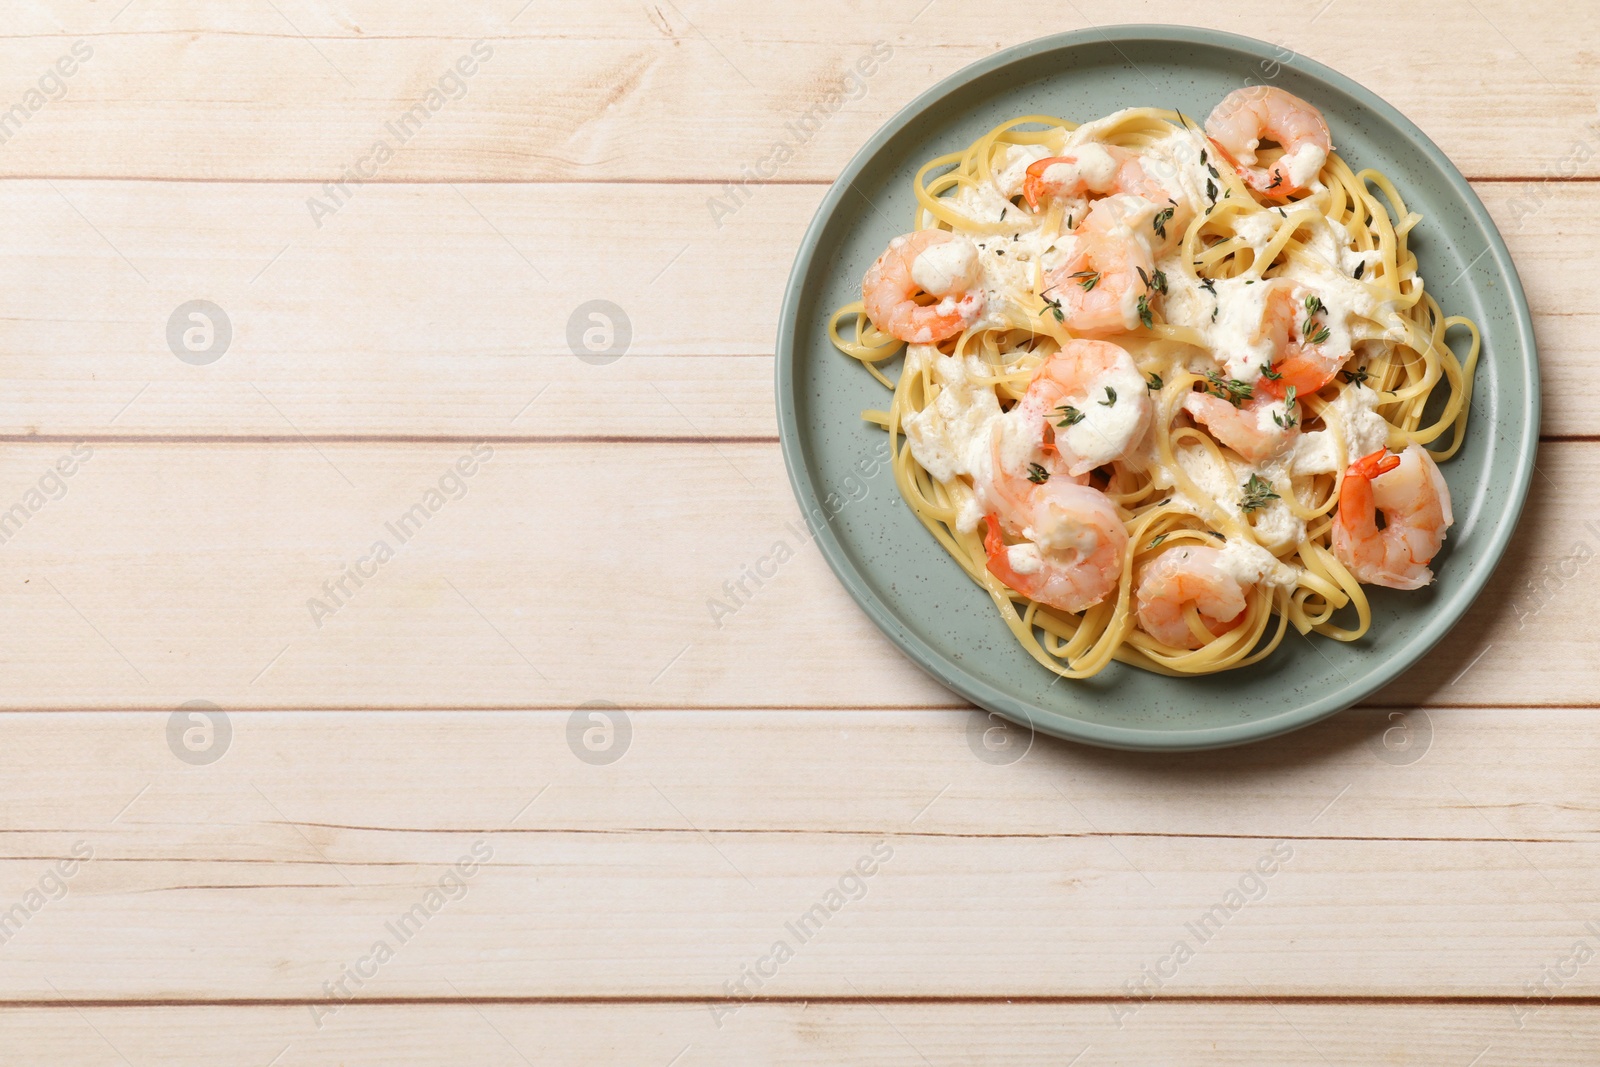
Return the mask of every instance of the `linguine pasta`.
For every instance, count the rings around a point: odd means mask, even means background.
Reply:
[[[898,490],[924,526],[991,598],[1007,626],[1038,663],[1067,678],[1092,677],[1113,659],[1163,674],[1206,674],[1256,663],[1276,650],[1289,630],[1352,642],[1368,632],[1372,612],[1348,551],[1334,543],[1346,473],[1369,453],[1423,446],[1441,463],[1461,448],[1480,333],[1468,318],[1445,315],[1426,289],[1407,239],[1421,219],[1377,169],[1354,170],[1335,152],[1294,154],[1270,136],[1232,151],[1182,113],[1138,106],[1082,126],[1056,117],[1029,114],[1001,124],[964,149],[929,161],[916,175],[912,231],[941,230],[969,241],[977,267],[923,254],[911,274],[947,289],[965,268],[970,304],[907,291],[918,308],[965,315],[950,336],[903,340],[875,324],[861,301],[839,308],[830,324],[830,338],[893,394],[887,407],[862,416],[888,432]],[[1074,313],[1097,289],[1118,322],[1086,332],[1126,350],[1143,381],[1140,398],[1129,398],[1128,376],[1096,378],[1085,400],[1054,407],[1038,446],[1041,460],[1067,452],[1068,434],[1131,435],[1115,455],[1087,472],[1087,483],[1113,504],[1127,539],[1101,599],[1079,611],[1046,604],[1004,581],[1046,556],[1022,521],[1006,526],[1003,545],[994,516],[1001,434],[1015,434],[1022,402],[1046,363],[1075,351]],[[1157,638],[1141,613],[1141,579],[1159,555],[1186,548],[1217,550],[1205,556],[1244,593],[1245,610],[1231,620],[1205,617],[1198,601],[1169,604],[1196,639],[1183,644]],[[1087,214],[1104,200],[1133,201],[1107,185],[1105,152],[1140,162],[1153,215],[1124,212],[1117,239],[1131,242],[1136,283],[1113,295],[1113,271],[1081,258]],[[1312,389],[1283,389],[1284,344],[1327,359],[1332,378]],[[1242,422],[1214,403],[1215,419],[1242,427],[1248,447],[1201,420],[1199,395],[1227,402]],[[1294,323],[1272,329],[1264,324],[1292,295]],[[1453,330],[1469,341],[1463,359],[1445,342]],[[1026,475],[1036,485],[1052,476],[1039,462]],[[1059,192],[1033,198],[1050,180]]]

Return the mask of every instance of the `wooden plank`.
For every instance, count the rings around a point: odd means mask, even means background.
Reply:
[[[76,461],[66,444],[15,445],[0,456],[0,503],[20,502],[25,526],[12,519],[0,559],[0,624],[7,674],[2,706],[14,708],[161,707],[206,698],[228,707],[381,706],[571,706],[596,698],[630,706],[861,705],[949,704],[953,698],[894,651],[852,604],[805,533],[775,444],[633,444],[498,444],[478,467],[467,444],[98,444]],[[1590,442],[1547,444],[1521,536],[1487,591],[1449,640],[1382,697],[1390,703],[1592,703],[1597,650],[1588,635],[1593,609],[1581,579],[1597,540],[1587,487],[1600,478],[1600,449]],[[757,585],[744,571],[757,560],[784,556],[774,575]],[[886,470],[858,485],[859,494],[895,492]],[[1530,649],[1539,649],[1540,671],[1521,670]],[[58,461],[75,468],[70,479],[50,475]],[[343,570],[358,564],[366,575],[360,587]],[[474,471],[470,480],[451,474],[458,460]]]
[[[1032,9],[907,2],[840,13],[834,4],[787,12],[781,28],[731,1],[660,5],[539,5],[520,14],[515,3],[468,13],[445,5],[386,5],[368,1],[332,6],[297,2],[257,9],[210,5],[203,16],[161,5],[41,5],[0,40],[0,66],[11,72],[5,98],[18,100],[80,38],[94,55],[6,146],[0,173],[18,175],[327,179],[339,175],[483,39],[491,54],[427,123],[380,172],[382,180],[731,178],[770,155],[774,141],[795,139],[785,126],[839,88],[843,76],[881,40],[893,53],[804,144],[782,178],[830,178],[872,131],[929,85],[995,50],[1057,30],[1085,28],[1084,15],[1070,11],[1046,26]],[[1185,22],[1254,34],[1278,45],[1286,63],[1303,54],[1341,69],[1413,117],[1471,176],[1528,175],[1558,166],[1593,114],[1588,58],[1600,43],[1595,27],[1550,15],[1540,20],[1509,0],[1484,0],[1466,15],[1442,0],[1388,12],[1383,33],[1362,32],[1356,14],[1257,0],[1203,0],[1185,8]],[[1130,0],[1096,6],[1099,25],[1138,21],[1150,12]]]
[[[974,756],[968,713],[802,712],[765,716],[635,712],[619,759],[603,765],[577,757],[565,713],[234,715],[221,758],[200,766],[169,748],[167,713],[8,717],[11,763],[0,843],[0,903],[17,905],[0,958],[0,1001],[269,999],[332,1006],[324,982],[361,997],[617,997],[744,998],[1085,996],[1116,1000],[1139,1027],[1148,997],[1494,997],[1507,1020],[1535,983],[1580,941],[1596,945],[1591,874],[1599,796],[1591,779],[1596,747],[1589,712],[1499,710],[1435,712],[1430,746],[1413,764],[1380,758],[1371,743],[1392,724],[1382,712],[1360,712],[1253,749],[1173,758],[1110,754],[1039,739],[1019,762],[1002,767]],[[1594,997],[1600,989],[1592,968],[1579,967],[1552,991]],[[759,989],[742,976],[756,966],[768,973]]]
[[[823,193],[819,187],[770,187],[719,229],[703,211],[703,186],[369,186],[318,230],[304,207],[314,187],[298,185],[20,181],[0,184],[9,225],[0,237],[0,376],[6,380],[0,435],[470,436],[603,434],[684,437],[774,435],[772,344],[791,256]],[[1492,183],[1479,186],[1509,240],[1528,290],[1543,351],[1547,434],[1591,434],[1600,424],[1600,401],[1586,384],[1600,374],[1600,318],[1584,289],[1600,234],[1600,184],[1570,183],[1535,189]],[[200,298],[221,306],[232,329],[231,344],[215,362],[196,366],[174,355],[167,327],[179,307]],[[570,345],[568,324],[593,299],[615,302],[627,317],[632,344],[620,359],[597,363]]]
[[[223,1062],[267,1064],[275,1055],[287,1067],[379,1062],[397,1067],[454,1062],[490,1065],[630,1063],[660,1064],[777,1063],[829,1067],[841,1063],[1065,1064],[1081,1054],[1080,1062],[1161,1063],[1182,1049],[1182,1063],[1205,1067],[1255,1063],[1318,1067],[1331,1063],[1469,1063],[1473,1059],[1508,1067],[1541,1067],[1554,1062],[1583,1062],[1600,1038],[1594,1011],[1553,1006],[1517,1030],[1506,1007],[1465,1005],[1152,1004],[1119,1031],[1102,1004],[752,1004],[717,1030],[701,1005],[483,1006],[349,1006],[316,1030],[304,1008],[105,1008],[0,1010],[10,1046],[19,1060],[124,1067],[127,1062],[189,1067]]]

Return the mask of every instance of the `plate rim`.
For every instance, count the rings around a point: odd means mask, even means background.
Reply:
[[[1450,600],[1435,605],[1429,619],[1400,655],[1354,682],[1279,713],[1239,723],[1162,731],[1090,722],[1045,711],[979,679],[907,628],[848,556],[830,523],[813,524],[813,537],[833,573],[857,605],[909,660],[945,687],[979,707],[1052,736],[1111,749],[1177,752],[1224,748],[1276,737],[1337,714],[1387,685],[1412,667],[1461,621],[1499,567],[1524,510],[1537,454],[1541,409],[1538,351],[1525,291],[1504,239],[1480,198],[1456,166],[1419,127],[1387,101],[1339,71],[1306,56],[1296,56],[1294,66],[1354,98],[1364,108],[1390,123],[1412,142],[1467,207],[1471,219],[1489,238],[1487,251],[1505,278],[1519,340],[1521,381],[1502,385],[1500,401],[1509,388],[1522,385],[1521,431],[1504,442],[1517,449],[1513,485],[1480,556],[1483,561]],[[805,462],[796,403],[796,334],[801,294],[814,267],[821,234],[847,192],[855,191],[855,181],[888,142],[946,96],[975,79],[1040,54],[1090,44],[1156,43],[1205,46],[1241,52],[1254,58],[1273,59],[1279,52],[1269,43],[1231,32],[1172,24],[1126,24],[1069,31],[1024,42],[974,62],[940,80],[899,109],[854,154],[830,186],[800,242],[781,305],[775,356],[775,389],[781,451],[792,489],[806,516],[821,502]]]

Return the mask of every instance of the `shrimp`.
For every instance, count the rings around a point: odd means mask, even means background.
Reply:
[[[1076,232],[1114,235],[1124,240],[1138,243],[1149,249],[1152,255],[1162,254],[1177,242],[1193,217],[1192,208],[1171,197],[1161,188],[1154,196],[1117,193],[1095,201]]]
[[[1324,118],[1313,105],[1281,89],[1269,86],[1253,86],[1233,91],[1218,104],[1207,119],[1204,127],[1213,144],[1231,161],[1242,178],[1253,189],[1274,199],[1284,199],[1297,192],[1304,192],[1323,167],[1331,148],[1331,137]],[[1268,167],[1257,166],[1257,149],[1263,139],[1276,141],[1283,149],[1283,155]]]
[[[1199,546],[1170,548],[1144,567],[1135,596],[1136,614],[1140,627],[1164,644],[1193,650],[1224,634],[1242,622],[1247,606],[1244,586],[1219,566],[1223,552],[1214,548]],[[1186,610],[1193,605],[1202,624],[1198,629],[1191,624]]]
[[[862,286],[864,310],[875,327],[905,342],[926,344],[941,342],[971,326],[983,311],[984,302],[977,248],[969,239],[933,228],[895,237],[865,274]],[[916,300],[920,292],[939,299],[927,305]]]
[[[1058,293],[1051,310],[1058,312],[1061,322],[1075,334],[1093,336],[1124,332],[1136,328],[1141,322],[1137,299],[1148,291],[1144,279],[1153,276],[1154,263],[1151,251],[1142,241],[1114,232],[1100,232],[1086,219],[1079,229],[1085,231],[1073,237],[1067,259],[1051,273],[1046,293]]]
[[[1019,404],[996,422],[990,436],[989,468],[975,482],[975,490],[986,506],[999,508],[1008,516],[1027,516],[1032,506],[1032,496],[1038,486],[1053,480],[1083,484],[1088,482],[1088,475],[1071,472],[1060,450],[1047,440],[1048,426],[1043,416]],[[1015,526],[1027,521],[1023,517]]]
[[[1318,319],[1326,310],[1319,297],[1307,289],[1285,280],[1276,280],[1266,299],[1262,332],[1271,337],[1274,349],[1282,355],[1272,364],[1273,375],[1262,378],[1260,388],[1273,397],[1283,399],[1292,385],[1300,396],[1313,395],[1332,380],[1353,352],[1348,346],[1333,347],[1330,330]]]
[[[1023,194],[1030,208],[1036,210],[1045,196],[1078,199],[1115,193],[1126,193],[1164,202],[1170,195],[1163,186],[1147,174],[1135,153],[1127,149],[1089,142],[1067,154],[1037,160],[1026,169],[1023,185]]]
[[[1251,463],[1259,463],[1283,452],[1292,440],[1300,419],[1299,404],[1291,403],[1280,410],[1272,398],[1258,395],[1236,407],[1230,402],[1210,393],[1196,392],[1185,396],[1183,403],[1185,410],[1198,422],[1205,426],[1215,438]]]
[[[1439,549],[1453,520],[1449,489],[1429,452],[1414,442],[1396,457],[1383,448],[1352,463],[1343,476],[1331,538],[1336,556],[1360,582],[1398,589],[1417,589],[1430,583],[1434,577],[1428,566]],[[1375,511],[1382,511],[1386,523],[1380,530],[1375,521]]]
[[[989,571],[1011,589],[1033,600],[1069,613],[1081,612],[1100,602],[1119,585],[1128,538],[1125,526],[1112,501],[1094,487],[1051,478],[1033,491],[1023,512],[1010,518],[1023,521],[1022,543],[1007,546],[1002,536],[1000,515],[992,512],[986,516],[985,546]]]
[[[1123,456],[1145,433],[1151,421],[1152,407],[1145,381],[1127,350],[1106,341],[1074,339],[1039,365],[1018,408],[1029,420],[1036,420],[1047,440],[1053,442],[1071,476],[1079,476]]]

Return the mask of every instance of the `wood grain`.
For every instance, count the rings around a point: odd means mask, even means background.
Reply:
[[[23,902],[30,887],[65,887],[11,926],[0,960],[0,1000],[316,1000],[384,941],[393,954],[345,990],[369,997],[650,997],[718,999],[781,939],[793,952],[757,991],[767,997],[1097,997],[1141,996],[1491,998],[1505,1011],[1581,938],[1595,942],[1591,870],[1600,797],[1588,771],[1598,755],[1588,712],[1490,709],[1416,713],[1354,712],[1283,739],[1224,753],[1161,757],[1101,752],[1037,737],[1010,766],[980,760],[970,738],[986,721],[967,712],[800,712],[765,716],[635,711],[615,763],[590,765],[569,740],[569,713],[235,714],[221,759],[198,767],[174,756],[165,713],[10,717],[13,803],[0,824],[0,903]],[[1582,967],[1559,987],[1563,996],[1600,995],[1594,975]],[[88,855],[65,879],[44,883],[52,863]],[[1383,745],[1393,729],[1410,730],[1416,750]],[[820,899],[833,913],[790,930]],[[1146,966],[1166,972],[1159,986],[1137,987]],[[483,865],[451,878],[451,866],[474,855]],[[423,919],[391,928],[421,903]],[[1181,941],[1193,957],[1169,959]]]
[[[1517,1029],[1507,1007],[1462,1005],[1152,1004],[1118,1030],[1104,1004],[824,1004],[814,1003],[746,1006],[718,1030],[704,1005],[507,1006],[503,1005],[349,1006],[316,1030],[305,1007],[0,1010],[9,1045],[20,1060],[113,1067],[156,1062],[181,1067],[233,1062],[319,1067],[376,1062],[402,1067],[458,1062],[491,1065],[627,1063],[693,1065],[712,1063],[831,1065],[863,1063],[924,1067],[928,1063],[1032,1065],[1131,1063],[1181,1062],[1202,1067],[1268,1062],[1285,1067],[1323,1067],[1328,1063],[1491,1063],[1508,1067],[1541,1067],[1554,1062],[1583,1062],[1600,1039],[1593,1010],[1552,1006]]]
[[[13,222],[0,237],[0,261],[14,264],[9,284],[0,288],[0,373],[10,386],[0,405],[0,434],[119,436],[507,436],[614,435],[679,437],[775,435],[772,353],[780,301],[794,250],[822,195],[820,186],[768,188],[718,228],[705,210],[703,187],[678,185],[368,186],[318,230],[304,207],[315,187],[301,185],[19,181],[0,184],[0,198]],[[1600,431],[1600,401],[1586,384],[1600,374],[1600,317],[1584,286],[1600,230],[1600,184],[1561,184],[1529,197],[1517,186],[1489,183],[1478,187],[1509,241],[1533,308],[1546,384],[1545,433],[1562,436]],[[220,304],[233,324],[232,345],[216,363],[196,367],[173,357],[166,328],[175,308],[197,298]],[[598,365],[575,356],[567,325],[581,304],[611,300],[628,316],[632,345],[621,359]]]
[[[381,180],[732,179],[770,154],[790,123],[839,88],[845,72],[882,40],[894,53],[805,143],[780,178],[830,180],[859,145],[893,113],[938,80],[1002,48],[1055,32],[1128,22],[1177,21],[1248,33],[1277,45],[1289,66],[1300,56],[1326,62],[1365,85],[1419,123],[1470,176],[1530,176],[1560,165],[1595,114],[1591,92],[1600,33],[1587,20],[1531,19],[1507,0],[1479,3],[1467,10],[1443,0],[1397,6],[1375,34],[1352,10],[1254,0],[1203,0],[1176,12],[1167,4],[1127,0],[1041,12],[1033,5],[966,5],[918,0],[795,8],[779,22],[752,18],[735,0],[638,5],[617,2],[524,6],[511,0],[473,10],[450,4],[351,2],[331,6],[296,1],[257,7],[155,4],[42,5],[0,38],[0,58],[17,99],[80,37],[94,48],[93,57],[0,154],[0,173],[11,175],[194,178],[336,179],[481,39],[493,54],[380,173]],[[1266,73],[1241,64],[1240,81]],[[1497,87],[1492,107],[1481,96],[1485,84]]]
[[[1579,943],[1600,946],[1593,896],[1597,815],[1592,560],[1600,545],[1597,319],[1591,295],[1600,200],[1594,83],[1600,28],[1546,4],[1401,4],[1374,35],[1345,4],[1126,0],[1097,5],[811,4],[772,14],[734,3],[189,3],[29,0],[0,31],[0,380],[0,630],[7,680],[0,692],[0,1028],[7,1062],[107,1063],[1078,1063],[1588,1063],[1599,1043],[1593,965],[1553,979]],[[771,387],[779,298],[798,239],[834,175],[872,131],[934,81],[1006,45],[1090,23],[1174,20],[1248,32],[1355,77],[1415,119],[1469,175],[1507,238],[1533,305],[1546,387],[1539,474],[1508,558],[1467,618],[1427,659],[1367,707],[1247,749],[1181,757],[1110,753],[1037,738],[1009,765],[981,745],[988,721],[920,674],[869,626],[802,534],[776,445]],[[746,205],[718,225],[707,206],[881,39],[894,53]],[[726,998],[744,974],[875,845],[893,851],[748,1004]],[[476,73],[364,184],[327,189],[481,40]],[[224,359],[189,366],[168,349],[168,317],[196,298],[222,305],[236,332]],[[599,298],[624,307],[633,333],[626,356],[602,366],[576,358],[566,333],[576,307]],[[796,555],[718,627],[706,603],[782,539]],[[628,737],[616,763],[586,762],[577,707],[615,703]],[[222,705],[231,731],[219,761],[201,764],[179,739],[194,699]],[[1189,930],[1277,848],[1293,854],[1204,942]],[[93,52],[24,123],[4,116],[75,45]],[[326,986],[391,937],[398,948],[336,1013]],[[362,583],[325,591],[381,537],[397,551]],[[1182,939],[1196,950],[1146,1003],[1138,987]],[[427,896],[472,848],[493,853],[444,898]],[[421,904],[428,918],[401,943],[385,925]]]
[[[569,707],[594,698],[631,706],[948,705],[953,699],[881,638],[828,570],[798,514],[775,444],[498,444],[480,465],[467,444],[216,444],[102,443],[64,480],[49,473],[72,454],[66,444],[15,445],[0,457],[0,504],[42,505],[0,548],[0,632],[7,648],[8,682],[0,697],[9,708],[163,707],[202,697],[229,707]],[[1599,534],[1588,488],[1600,475],[1600,446],[1575,442],[1546,444],[1531,501],[1512,551],[1468,617],[1433,654],[1378,699],[1389,704],[1590,704],[1597,653],[1584,624],[1591,610],[1583,585]],[[848,495],[896,492],[883,469]],[[1530,647],[1548,658],[1536,673],[1519,668]],[[744,572],[762,558],[772,576],[758,583]],[[60,484],[66,494],[53,501],[36,493]],[[458,460],[475,471],[469,479],[453,473]],[[363,584],[343,574],[359,563]]]

